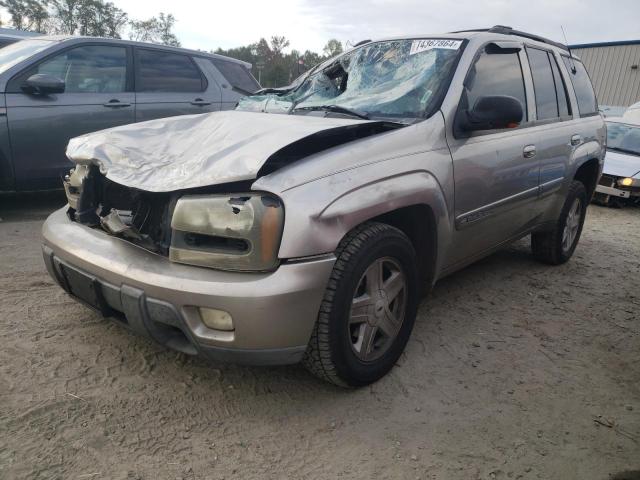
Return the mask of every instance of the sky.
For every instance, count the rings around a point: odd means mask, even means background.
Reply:
[[[369,0],[271,0],[209,1],[185,0],[110,0],[135,19],[146,19],[161,12],[172,13],[177,19],[175,32],[184,47],[205,50],[243,46],[274,35],[283,35],[289,39],[292,47],[300,51],[310,50],[320,52],[329,38],[335,38],[348,45],[362,40],[416,34],[434,34],[473,28],[484,28],[499,24],[534,33],[562,42],[562,25],[571,44],[621,40],[640,39],[640,0]],[[2,18],[8,21],[8,14],[2,13]]]
[[[146,18],[161,11],[173,13],[178,21],[175,30],[184,47],[207,50],[240,46],[255,42],[262,37],[269,38],[273,35],[285,35],[290,41],[292,47],[302,51],[308,49],[320,52],[329,38],[336,38],[344,43],[399,35],[440,33],[463,29],[488,27],[500,24],[563,41],[561,25],[565,30],[570,44],[620,40],[640,39],[640,0],[380,0],[365,1],[355,0],[277,0],[272,2],[253,0],[230,1],[162,0],[111,0],[135,18]]]

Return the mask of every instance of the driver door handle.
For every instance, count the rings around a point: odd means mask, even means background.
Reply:
[[[104,107],[111,108],[129,107],[132,104],[123,102],[117,99],[113,99],[106,102],[108,103],[103,104]]]
[[[536,149],[535,145],[528,145],[523,148],[523,157],[526,158],[532,158],[536,156]]]
[[[201,98],[197,98],[191,102],[191,105],[200,106],[204,106],[211,105],[212,102],[210,102],[206,101]]]

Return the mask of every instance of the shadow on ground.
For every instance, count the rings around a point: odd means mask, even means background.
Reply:
[[[36,220],[44,220],[50,213],[66,204],[66,198],[63,190],[57,190],[55,191],[21,193],[0,193],[0,220],[4,222],[10,222]]]

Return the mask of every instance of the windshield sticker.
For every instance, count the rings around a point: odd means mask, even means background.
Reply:
[[[425,51],[437,48],[442,49],[458,50],[463,40],[455,40],[433,39],[424,39],[422,40],[414,40],[412,43],[409,55],[413,55]]]

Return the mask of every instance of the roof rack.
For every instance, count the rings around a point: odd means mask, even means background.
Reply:
[[[500,25],[496,25],[486,29],[474,29],[457,31],[452,33],[479,32],[497,33],[499,34],[519,36],[558,47],[569,52],[569,48],[564,44],[537,35],[515,30],[512,27]]]

